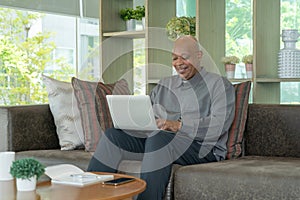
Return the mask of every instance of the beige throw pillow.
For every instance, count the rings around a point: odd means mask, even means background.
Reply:
[[[74,95],[74,91],[71,83],[60,81],[57,80],[44,75],[42,75],[42,79],[46,87],[48,93],[49,103],[50,109],[54,118],[55,124],[57,128],[57,132],[60,146],[61,146],[61,150],[73,150],[82,146],[83,146],[84,140],[83,131],[81,121],[80,113],[77,106],[77,101]]]

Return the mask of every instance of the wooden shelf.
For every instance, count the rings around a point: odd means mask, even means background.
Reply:
[[[102,35],[105,37],[116,37],[131,38],[135,39],[136,38],[144,38],[145,36],[145,31],[143,30],[139,30],[141,31],[129,31],[113,32],[107,32]]]
[[[300,82],[300,78],[256,78],[256,82],[259,83],[275,83],[279,82],[277,83],[282,82]]]
[[[148,83],[151,84],[157,84],[158,83],[160,79],[148,79]]]
[[[239,82],[252,81],[252,78],[242,78],[238,79],[240,78],[236,79],[235,78],[233,79],[229,79],[230,82]]]
[[[145,0],[137,2],[133,0],[99,0],[99,19],[101,23],[99,23],[99,43],[102,43],[106,45],[100,45],[99,52],[100,67],[103,80],[107,82],[115,82],[124,77],[127,81],[130,89],[134,92],[134,71],[133,69],[135,61],[135,39],[140,39],[139,48],[144,51],[144,56],[139,62],[145,66],[143,70],[145,70],[146,93],[149,93],[154,86],[158,83],[158,79],[160,79],[171,74],[171,70],[159,67],[161,65],[170,66],[171,62],[170,58],[171,56],[169,49],[172,49],[172,42],[168,39],[164,28],[170,19],[176,15],[176,1],[174,0],[163,1],[159,0]],[[126,31],[124,20],[120,18],[118,12],[124,8],[132,8],[138,5],[145,5],[145,27],[140,23],[137,24],[136,30]],[[150,27],[156,27],[154,29]]]

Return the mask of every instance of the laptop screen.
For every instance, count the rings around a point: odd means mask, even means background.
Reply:
[[[158,130],[155,119],[150,98],[148,95],[106,95],[107,100],[114,127],[119,129],[136,130]]]

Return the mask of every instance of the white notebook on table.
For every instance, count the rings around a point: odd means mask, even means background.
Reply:
[[[51,183],[56,184],[63,184],[68,185],[79,186],[81,187],[106,181],[114,179],[114,176],[109,174],[105,175],[105,174],[102,175],[89,172],[85,172],[79,168],[73,165],[69,164],[59,164],[61,165],[57,165],[46,167],[45,172],[45,174],[51,178]]]

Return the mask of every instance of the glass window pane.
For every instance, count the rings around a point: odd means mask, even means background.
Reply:
[[[281,91],[280,100],[281,104],[300,104],[300,82],[281,82]]]
[[[101,79],[101,76],[99,60],[99,20],[97,19],[84,19],[80,18],[82,19],[78,19],[79,28],[78,33],[80,36],[78,41],[80,45],[78,51],[79,56],[78,59],[79,66],[78,67],[78,77],[81,79],[93,81],[97,81]]]
[[[145,55],[145,40],[143,39],[136,39],[132,40],[134,41],[134,69],[133,67],[134,75],[134,94],[138,94],[138,95],[142,94],[146,94],[146,78]]]
[[[83,77],[87,80],[100,80],[100,71],[98,51],[99,41],[99,19],[81,19],[63,15],[59,15],[4,8],[0,8],[0,80],[1,84],[0,99],[0,104],[5,105],[31,104],[44,103],[48,101],[47,94],[41,80],[42,73],[63,81],[70,81],[72,76]]]
[[[195,17],[196,15],[196,0],[177,0],[176,3],[176,13],[177,17],[185,16],[190,17]]]
[[[226,51],[225,56],[229,56],[233,55],[238,57],[242,62],[242,57],[249,54],[253,54],[253,50],[252,27],[252,12],[253,14],[252,5],[252,0],[242,0],[238,1],[234,0],[226,0],[226,36],[225,34],[226,40]],[[240,62],[240,63],[236,65],[235,78],[247,78],[246,73],[245,67],[244,63]]]
[[[300,32],[299,28],[300,26],[300,0],[281,0],[281,26],[280,28],[281,34],[283,29],[296,29]],[[298,82],[282,82],[280,85],[280,102],[283,104],[300,104],[300,81]],[[300,50],[300,43],[299,40],[296,44],[296,48]],[[282,48],[284,47],[282,40],[282,38],[280,38],[281,49]]]
[[[145,94],[146,94],[146,77],[145,54],[145,39],[134,39],[133,42],[133,48],[134,46],[133,52],[134,56],[133,57],[133,68],[134,90],[134,94],[138,95]],[[133,0],[133,7],[146,5],[145,4],[145,0]],[[136,29],[139,30],[143,30],[142,22],[141,24],[138,20]]]
[[[300,30],[299,31],[300,24],[300,0],[281,0],[281,34],[283,29],[298,29],[299,32]],[[300,42],[297,42],[296,46],[298,47],[296,48],[300,48]],[[282,47],[283,47],[283,43],[281,39],[280,38],[281,46]]]

